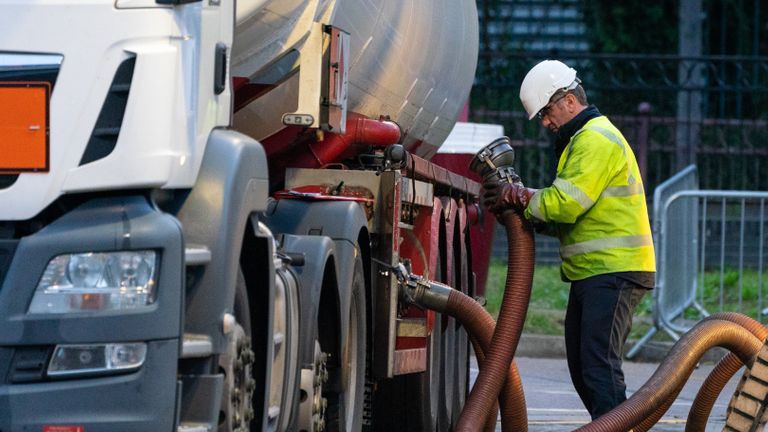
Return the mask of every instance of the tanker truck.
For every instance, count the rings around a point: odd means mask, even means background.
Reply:
[[[466,331],[451,318],[406,303],[392,269],[399,266],[473,296],[482,294],[488,255],[478,255],[479,183],[429,162],[451,130],[467,98],[475,70],[478,40],[477,11],[471,0],[0,0],[0,427],[0,431],[87,432],[110,431],[269,431],[450,430],[467,394],[469,350]]]

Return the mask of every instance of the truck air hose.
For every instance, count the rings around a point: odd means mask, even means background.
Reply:
[[[477,431],[494,409],[494,403],[498,398],[519,341],[526,315],[530,297],[534,263],[534,250],[533,231],[517,212],[509,210],[503,213],[502,217],[507,234],[508,252],[508,268],[504,293],[497,322],[490,346],[485,352],[484,366],[480,371],[460,416],[456,428],[456,432],[468,432]]]
[[[733,375],[744,365],[735,353],[728,353],[710,373],[700,388],[690,409],[686,425],[686,432],[699,431],[704,431],[713,406],[722,390]],[[704,320],[718,319],[733,322],[740,325],[755,335],[758,339],[763,340],[768,336],[768,329],[755,320],[744,315],[735,313],[719,313],[710,316]],[[636,432],[644,432],[651,429],[671,407],[685,383],[684,381],[652,415],[645,419],[632,430]]]
[[[444,312],[458,319],[477,343],[475,349],[481,371],[487,366],[485,355],[490,346],[496,323],[489,313],[475,300],[457,290],[451,290]],[[502,431],[527,431],[527,414],[524,393],[521,379],[516,365],[513,360],[509,365],[503,389],[499,397],[502,419]],[[491,418],[495,428],[496,410],[495,404],[486,416],[479,420],[486,420],[486,425]],[[473,423],[477,425],[481,423]]]
[[[745,363],[749,362],[762,346],[762,342],[742,326],[729,321],[714,319],[700,322],[687,333],[683,335],[647,382],[628,399],[611,411],[577,430],[585,432],[610,432],[622,430],[629,430],[642,423],[645,418],[652,415],[674,392],[680,389],[705,351],[715,346],[721,346],[733,352]]]
[[[710,414],[719,394],[734,374],[745,365],[734,353],[728,353],[715,367],[703,383],[690,409],[685,428],[686,432],[704,431]],[[759,322],[745,315],[734,313],[719,313],[711,316],[713,318],[731,321],[743,326],[759,339],[764,341],[768,335],[768,328]]]

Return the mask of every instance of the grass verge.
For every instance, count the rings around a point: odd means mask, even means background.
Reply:
[[[525,333],[548,335],[564,335],[564,321],[569,292],[570,284],[562,281],[560,277],[559,266],[549,265],[537,265],[534,270],[533,286],[527,315],[523,330]],[[486,287],[487,310],[496,318],[498,314],[500,305],[502,299],[507,269],[506,262],[499,260],[493,260],[490,266],[488,280]],[[652,326],[652,317],[651,312],[652,296],[650,292],[645,296],[636,310],[633,321],[633,328],[628,339],[637,339],[643,336]]]

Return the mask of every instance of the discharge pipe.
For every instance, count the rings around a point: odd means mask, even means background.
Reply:
[[[413,302],[438,311],[444,311],[458,318],[483,347],[483,366],[457,423],[456,432],[481,430],[488,417],[495,414],[495,403],[505,382],[509,388],[502,397],[502,422],[508,424],[509,430],[527,430],[524,399],[519,379],[513,361],[527,311],[533,275],[534,252],[533,231],[515,211],[507,211],[499,216],[507,231],[508,249],[508,272],[497,325],[493,326],[493,320],[484,319],[486,312],[477,305],[482,312],[474,311],[476,302],[462,298],[460,292],[433,282],[417,283],[406,289]],[[489,144],[473,158],[470,168],[481,176],[485,182],[520,182],[519,178],[512,167],[514,160],[514,152],[507,137],[502,137]],[[493,330],[488,343],[488,333],[492,326]]]
[[[501,395],[502,427],[506,430],[527,430],[527,420],[522,386],[513,360],[527,311],[533,274],[534,247],[532,230],[515,211],[508,211],[499,216],[506,229],[508,239],[508,273],[497,326],[482,307],[456,290],[450,290],[440,295],[434,290],[419,290],[413,294],[415,302],[436,310],[443,311],[458,318],[467,329],[480,343],[484,359],[482,368],[457,424],[456,431],[477,431],[488,418],[495,415],[495,401],[499,397],[502,386],[507,386]],[[485,182],[520,182],[519,178],[512,167],[514,160],[514,152],[507,137],[503,137],[494,141],[480,151],[471,162],[470,168],[481,176]]]
[[[439,282],[424,279],[408,273],[402,265],[395,271],[408,302],[455,317],[464,326],[473,342],[476,342],[476,353],[482,370],[486,364],[485,353],[489,349],[496,323],[489,313],[475,300],[461,292]],[[513,360],[506,370],[506,380],[502,378],[504,388],[499,397],[502,417],[502,430],[506,432],[527,432],[527,415],[522,382],[516,365]],[[473,423],[473,430],[487,429],[492,420],[494,431],[496,419],[496,408],[494,403],[488,416],[478,419],[479,423]],[[484,420],[486,427],[482,426]]]
[[[490,345],[485,354],[484,366],[480,371],[460,416],[455,431],[460,432],[476,431],[494,411],[494,404],[498,397],[510,364],[511,364],[520,338],[530,298],[534,263],[534,243],[532,227],[515,211],[510,210],[502,213],[499,217],[506,230],[508,248],[507,277],[498,319]],[[484,182],[513,183],[521,181],[512,166],[514,162],[514,153],[509,138],[501,137],[492,142],[475,155],[470,164],[470,169],[482,177]]]

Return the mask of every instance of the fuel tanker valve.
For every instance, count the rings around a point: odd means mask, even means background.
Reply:
[[[399,285],[399,289],[402,295],[409,303],[439,312],[443,312],[446,310],[449,296],[453,288],[445,284],[427,279],[409,272],[404,265],[400,264],[392,270],[397,277]]]

